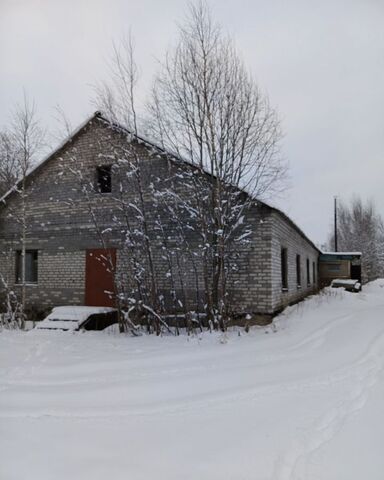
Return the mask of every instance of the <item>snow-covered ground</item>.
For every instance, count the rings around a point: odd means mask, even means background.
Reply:
[[[222,479],[380,480],[384,478],[383,440],[384,436],[384,280],[372,283],[359,294],[336,291],[315,297],[289,309],[277,319],[274,326],[253,329],[248,333],[229,332],[227,340],[219,334],[205,334],[200,337],[157,338],[153,336],[130,338],[98,332],[77,333],[34,331],[26,333],[2,331],[0,337],[0,478],[6,480],[153,480]]]

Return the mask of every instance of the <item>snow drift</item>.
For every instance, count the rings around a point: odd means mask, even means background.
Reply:
[[[125,479],[208,479],[268,479],[381,480],[384,469],[381,441],[384,434],[382,416],[384,348],[384,281],[377,280],[358,293],[330,289],[286,310],[271,326],[253,328],[248,335],[241,331],[230,331],[224,339],[221,334],[206,334],[195,337],[164,337],[146,336],[134,338],[97,332],[66,334],[62,332],[33,331],[26,333],[3,331],[0,335],[0,477],[9,480]]]

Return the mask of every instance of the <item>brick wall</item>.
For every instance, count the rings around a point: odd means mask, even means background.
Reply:
[[[271,254],[272,270],[272,310],[275,311],[303,298],[308,295],[317,291],[318,285],[318,261],[319,253],[317,249],[309,242],[284,218],[277,212],[272,212],[272,250]],[[288,260],[288,287],[284,292],[282,286],[281,263],[281,247],[287,248]],[[301,286],[297,286],[296,265],[296,255],[300,255],[301,259]],[[310,281],[308,285],[307,279],[306,262],[309,258],[310,270]],[[313,282],[313,262],[315,263],[316,277]]]
[[[116,225],[124,221],[120,202],[134,201],[134,191],[126,162],[127,139],[95,119],[63,149],[50,158],[29,180],[27,214],[28,220],[27,249],[38,249],[38,284],[27,288],[28,303],[44,308],[66,304],[80,304],[84,303],[85,275],[85,257],[87,248],[101,248],[100,231],[104,231],[103,237],[108,247],[117,247],[117,266],[119,274],[129,287],[132,277],[129,271],[129,249],[120,247],[124,244],[121,231]],[[274,210],[260,203],[252,206],[245,213],[245,223],[252,226],[252,235],[248,244],[237,245],[238,267],[228,280],[235,313],[270,313],[314,290],[315,284],[308,287],[303,283],[302,290],[298,290],[295,281],[295,253],[301,253],[303,260],[308,256],[311,261],[317,259],[317,251],[297,231],[293,226]],[[174,285],[179,299],[185,289],[187,309],[204,308],[202,264],[198,257],[193,259],[185,255],[167,257],[163,243],[155,234],[153,238],[153,257],[159,288],[168,304],[172,303],[170,292],[172,284],[169,272],[171,263]],[[0,271],[12,286],[15,278],[15,251],[21,248],[19,214],[21,205],[19,196],[14,194],[0,211]],[[181,195],[185,195],[185,184],[177,172],[188,167],[183,164],[177,165],[142,145],[136,145],[143,175],[144,199],[149,206],[153,203],[151,184],[155,183],[161,188],[164,179],[173,176],[172,188]],[[112,194],[99,194],[89,184],[95,184],[96,167],[109,163],[116,164],[118,171],[113,175]],[[172,228],[168,212],[153,211],[153,206],[150,211],[150,227],[154,229],[154,223],[158,215],[162,217],[169,245],[175,247],[180,242]],[[287,292],[281,292],[280,255],[280,245],[287,245],[289,258],[289,287]],[[192,246],[201,241],[191,229],[188,240]],[[97,228],[89,210],[95,211]],[[304,279],[305,271],[304,264],[302,268]]]
[[[252,233],[249,246],[242,246],[239,250],[240,256],[238,261],[239,267],[238,272],[234,275],[234,279],[232,287],[234,292],[233,297],[238,313],[271,313],[271,286],[270,282],[271,268],[271,213],[269,208],[259,204],[251,207],[246,216],[245,222],[251,225]]]

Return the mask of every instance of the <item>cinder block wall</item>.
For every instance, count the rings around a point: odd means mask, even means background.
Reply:
[[[27,232],[26,249],[38,249],[38,283],[27,286],[27,307],[34,307],[43,311],[53,306],[69,304],[80,305],[84,303],[85,285],[85,257],[87,248],[100,248],[100,240],[89,213],[89,208],[81,189],[81,179],[74,173],[74,169],[81,168],[84,178],[91,182],[95,181],[95,167],[106,162],[99,156],[108,143],[111,133],[96,122],[85,130],[62,150],[48,160],[41,169],[30,180],[27,190]],[[5,276],[9,285],[14,287],[17,292],[20,288],[15,283],[15,251],[21,249],[21,228],[20,221],[21,201],[19,195],[11,195],[5,207],[0,208],[0,270]],[[109,222],[113,213],[111,197],[105,196],[100,203],[100,195],[94,193],[91,199],[94,205],[99,204],[102,225]]]
[[[106,246],[112,248],[121,246],[121,232],[113,219],[122,215],[116,207],[117,192],[122,188],[125,202],[134,201],[129,179],[122,166],[117,183],[113,181],[113,194],[99,194],[89,187],[87,196],[82,190],[83,183],[95,184],[96,178],[96,166],[115,162],[119,155],[111,155],[111,150],[126,148],[126,139],[96,119],[60,151],[48,160],[40,170],[30,179],[27,191],[27,221],[28,227],[26,248],[38,250],[38,283],[27,287],[27,306],[35,306],[42,310],[56,305],[84,303],[85,289],[85,265],[86,249],[103,248],[98,231],[113,227],[104,237]],[[10,287],[20,289],[15,283],[15,252],[21,249],[21,223],[15,220],[20,217],[21,201],[17,194],[10,197],[5,207],[0,208],[0,270]],[[149,185],[155,180],[159,182],[180,168],[142,145],[135,145],[141,164],[146,202],[153,202]],[[170,270],[161,245],[158,241],[154,251],[154,263],[160,289],[168,301],[170,296],[171,280],[166,274]],[[191,308],[196,306],[195,270],[197,267],[199,287],[203,288],[201,265],[194,268],[184,257],[182,268],[184,285]],[[117,251],[117,269],[122,273],[127,264],[126,251]],[[151,207],[149,211],[151,226],[159,213]],[[179,193],[185,193],[181,180],[174,185]],[[97,228],[90,214],[90,207],[96,212]],[[175,275],[176,290],[180,293],[180,279]],[[178,242],[169,231],[170,246]],[[191,232],[191,241],[198,241]],[[205,299],[200,295],[200,307]],[[81,177],[76,173],[81,170]]]
[[[91,189],[86,196],[82,190],[83,181],[94,183],[96,179],[96,166],[115,162],[115,157],[110,153],[113,148],[124,148],[127,140],[96,119],[89,126],[49,160],[31,179],[28,189],[28,224],[27,249],[38,249],[38,283],[27,287],[27,303],[43,310],[53,306],[67,304],[83,304],[85,292],[85,263],[86,249],[102,248],[98,231],[116,225],[114,218],[120,214],[116,207],[116,192],[121,189],[127,202],[133,198],[128,175],[120,175],[119,184],[113,183],[113,194],[98,194]],[[231,275],[229,282],[235,313],[242,314],[251,313],[270,314],[284,305],[309,293],[315,286],[306,287],[303,282],[302,291],[297,291],[295,280],[295,252],[301,253],[304,263],[306,255],[315,260],[318,252],[293,227],[270,208],[260,203],[251,207],[245,214],[245,223],[251,225],[253,231],[250,244],[238,246],[238,270]],[[20,234],[21,230],[20,223],[15,220],[20,214],[20,197],[13,194],[5,207],[0,209],[0,270],[11,286],[15,283],[15,251],[21,249]],[[159,182],[185,167],[178,165],[150,151],[142,145],[136,145],[142,168],[146,202],[153,202],[149,185],[154,181]],[[184,283],[188,308],[195,309],[197,301],[195,290],[199,290],[199,309],[204,307],[202,264],[198,262],[194,265],[185,257],[181,266],[183,278],[174,277],[177,293],[181,295],[181,279]],[[161,243],[157,242],[154,252],[154,262],[160,288],[167,302],[171,302],[170,296],[171,280],[167,274],[169,268]],[[281,243],[287,245],[289,257],[289,291],[281,293],[280,248]],[[121,234],[118,228],[112,228],[104,237],[109,248],[121,247]],[[127,251],[117,251],[117,268],[123,275],[127,264]],[[185,186],[181,177],[172,187],[181,195],[185,194]],[[202,240],[191,230],[189,241],[193,244]],[[97,212],[98,230],[90,214],[90,207]],[[168,242],[174,245],[179,241],[170,230]],[[150,210],[152,226],[159,212]],[[167,222],[167,212],[160,212],[164,217],[165,227]],[[305,278],[305,265],[303,265],[303,278]]]
[[[256,204],[247,211],[245,218],[245,222],[252,228],[252,234],[250,238],[250,244],[245,246],[239,247],[240,256],[238,262],[239,266],[238,270],[233,276],[233,281],[232,286],[234,303],[239,314],[245,314],[249,313],[258,314],[272,314],[271,291],[271,234],[272,226],[270,209],[262,204]]]
[[[307,240],[281,215],[277,212],[272,212],[272,250],[271,254],[272,268],[272,311],[277,311],[292,303],[297,301],[312,293],[316,292],[318,288],[318,261],[319,253],[317,249]],[[284,292],[282,286],[281,263],[281,247],[287,248],[288,258],[288,287]],[[296,265],[296,256],[298,253],[301,257],[301,287],[297,286]],[[307,274],[306,261],[308,257],[310,264],[310,283],[307,282]],[[315,262],[316,277],[313,281],[313,262]]]

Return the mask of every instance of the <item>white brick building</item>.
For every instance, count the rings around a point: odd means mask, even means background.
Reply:
[[[27,303],[42,315],[45,310],[58,305],[95,303],[91,294],[96,288],[109,289],[107,286],[93,284],[95,264],[92,259],[103,246],[89,213],[90,202],[97,206],[101,228],[111,230],[107,247],[113,250],[117,269],[124,272],[126,259],[119,248],[118,232],[110,228],[118,211],[116,203],[108,190],[105,194],[95,193],[85,198],[76,187],[72,165],[81,170],[81,177],[92,183],[105,167],[106,159],[110,157],[110,138],[122,141],[120,132],[112,128],[99,114],[95,114],[64,144],[39,165],[28,177],[27,192],[28,196],[27,273]],[[289,304],[296,301],[317,290],[319,250],[284,213],[256,200],[247,213],[246,220],[252,227],[252,237],[248,246],[239,248],[239,270],[235,273],[231,291],[235,315],[270,316]],[[19,277],[18,266],[21,246],[20,224],[16,219],[20,212],[20,196],[12,191],[4,199],[0,208],[0,271],[8,285],[17,290]],[[152,145],[137,142],[136,147],[146,173],[144,185],[149,200],[151,182],[158,181],[172,170],[191,168],[179,161],[171,160],[161,150]],[[166,273],[167,267],[160,250],[153,253],[158,281],[166,299],[169,295],[170,285]],[[190,266],[186,263],[183,270],[184,286],[189,301],[194,302],[196,286]],[[129,178],[123,192],[129,201]],[[113,175],[113,170],[103,171],[103,176]],[[182,181],[174,187],[183,190]],[[115,187],[112,179],[112,192]]]

